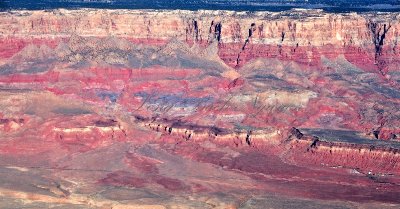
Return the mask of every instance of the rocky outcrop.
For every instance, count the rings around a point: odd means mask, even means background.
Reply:
[[[246,129],[238,130],[228,130],[223,128],[212,126],[202,126],[176,121],[171,121],[163,119],[154,120],[139,117],[136,117],[137,123],[154,131],[162,133],[166,135],[171,135],[178,139],[182,139],[184,141],[206,141],[211,140],[221,144],[225,144],[229,146],[250,146],[250,147],[278,145],[281,141],[281,131],[271,128],[270,129],[266,128],[263,130],[244,130]]]
[[[363,144],[340,142],[316,141],[311,138],[307,140],[292,140],[288,146],[289,148],[287,155],[288,159],[296,164],[306,166],[325,166],[337,168],[337,167],[354,169],[363,174],[389,175],[400,175],[400,152],[399,148],[395,148],[388,146],[371,145]]]
[[[52,130],[52,134],[54,139],[62,143],[74,143],[79,142],[83,144],[92,145],[99,141],[103,141],[124,140],[127,136],[125,131],[123,127],[115,120],[110,119],[108,120],[101,120],[95,121],[90,123],[85,126],[65,126],[56,125]],[[79,118],[74,119],[79,121]]]

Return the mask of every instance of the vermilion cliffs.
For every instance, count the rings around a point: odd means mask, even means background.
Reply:
[[[0,208],[370,208],[398,208],[400,204],[400,45],[400,13],[325,13],[319,10],[292,10],[283,12],[176,11],[80,9],[81,10],[9,11],[0,14]]]

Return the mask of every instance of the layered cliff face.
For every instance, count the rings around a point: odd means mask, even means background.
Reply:
[[[241,66],[255,57],[277,57],[281,59],[293,60],[312,65],[318,64],[322,56],[335,57],[340,54],[344,54],[347,59],[368,70],[378,70],[385,74],[391,71],[395,71],[399,56],[398,40],[400,25],[397,13],[379,14],[327,14],[320,11],[304,10],[276,13],[258,13],[206,11],[193,12],[181,11],[160,12],[156,11],[124,11],[102,10],[72,11],[61,10],[49,12],[38,11],[32,12],[2,13],[1,20],[2,24],[1,31],[3,38],[11,36],[25,39],[29,37],[51,39],[63,37],[68,37],[72,34],[83,36],[113,36],[124,37],[136,42],[155,44],[164,42],[174,38],[191,43],[195,42],[203,45],[218,40],[220,50],[219,55],[229,66]],[[3,47],[10,50],[9,57],[21,42],[17,40],[3,40]],[[7,52],[3,51],[3,56],[7,56]]]
[[[53,11],[28,11],[2,12],[2,36],[21,36],[25,38],[32,36],[50,38],[50,35],[59,36],[75,34],[82,36],[112,36],[147,39],[170,39],[177,36],[180,40],[207,42],[212,42],[215,38],[222,43],[244,43],[249,36],[253,43],[272,44],[281,44],[291,46],[312,46],[317,47],[331,44],[339,47],[347,45],[354,46],[368,46],[374,43],[374,38],[383,38],[385,45],[392,46],[396,45],[399,28],[398,13],[367,14],[358,14],[354,13],[344,14],[331,14],[316,10],[302,10],[278,13],[260,12],[249,13],[245,12],[213,11],[200,11],[196,12],[182,11],[146,11],[102,10],[57,10]]]
[[[139,11],[117,10],[55,10],[51,11],[13,11],[0,13],[0,162],[3,170],[21,177],[22,181],[16,181],[7,174],[0,183],[0,194],[15,206],[24,196],[34,202],[102,207],[159,207],[236,208],[256,200],[292,201],[301,206],[307,205],[304,199],[282,199],[281,195],[312,199],[315,204],[320,200],[340,200],[326,203],[323,207],[363,207],[362,202],[387,207],[381,202],[399,204],[400,92],[399,56],[397,42],[400,30],[400,16],[396,13],[368,14],[330,14],[315,10],[299,10],[277,13],[247,13],[223,11]],[[264,197],[265,193],[277,193],[276,197]]]

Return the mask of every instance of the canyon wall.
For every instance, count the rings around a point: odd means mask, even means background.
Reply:
[[[299,10],[278,13],[264,12],[247,13],[243,12],[213,11],[137,11],[115,10],[55,10],[53,11],[30,11],[4,12],[0,14],[0,29],[3,57],[8,55],[5,50],[20,48],[14,46],[21,44],[18,38],[28,41],[29,37],[37,39],[44,38],[48,42],[53,42],[59,38],[67,38],[74,34],[81,36],[114,36],[128,38],[134,42],[150,44],[160,44],[174,38],[191,43],[195,42],[204,45],[214,41],[219,41],[219,55],[229,65],[235,67],[242,66],[245,62],[258,57],[277,57],[282,59],[293,60],[313,65],[319,64],[321,56],[334,57],[340,54],[345,54],[346,58],[369,70],[380,70],[384,74],[391,70],[393,62],[399,60],[400,17],[399,13],[365,14],[334,14],[324,13],[318,10]]]

